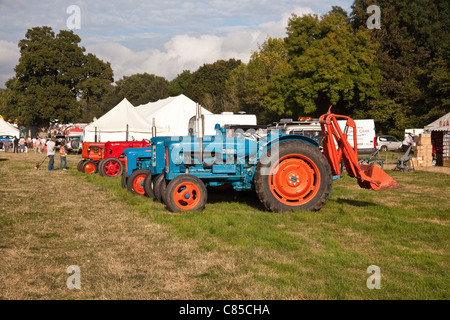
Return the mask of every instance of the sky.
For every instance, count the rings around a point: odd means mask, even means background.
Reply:
[[[247,63],[252,53],[270,37],[285,38],[288,19],[294,14],[323,14],[331,10],[332,6],[340,6],[349,13],[353,1],[347,0],[189,0],[98,0],[94,1],[58,0],[0,0],[0,87],[5,88],[5,81],[14,76],[14,68],[18,63],[20,52],[16,44],[25,37],[26,30],[38,26],[50,26],[56,34],[61,30],[72,30],[82,38],[81,46],[104,61],[109,61],[113,69],[115,82],[122,77],[144,72],[164,77],[170,81],[185,70],[195,71],[204,64],[212,63],[218,60],[235,58]]]

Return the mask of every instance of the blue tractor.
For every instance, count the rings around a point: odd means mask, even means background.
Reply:
[[[324,152],[320,152],[318,143],[309,137],[289,134],[279,130],[268,131],[242,130],[234,130],[216,126],[216,135],[206,137],[202,135],[201,114],[198,118],[198,131],[189,136],[177,137],[156,137],[151,139],[151,148],[125,149],[127,171],[122,180],[122,184],[127,186],[130,191],[153,196],[165,203],[169,210],[174,212],[182,210],[203,210],[207,201],[207,187],[219,188],[223,186],[231,186],[235,191],[254,190],[260,200],[267,209],[274,212],[294,210],[304,210],[315,211],[320,209],[330,194],[333,180],[341,176],[339,165],[343,157],[349,176],[357,178],[361,187],[375,190],[395,188],[399,186],[394,180],[378,167],[370,166],[360,166],[358,162],[356,142],[352,148],[347,141],[347,130],[351,127],[356,128],[353,120],[347,117],[348,122],[343,134],[336,121],[337,116],[329,113],[321,117],[321,122],[324,138],[323,142]],[[356,130],[354,130],[354,141],[356,141]]]
[[[319,210],[331,191],[332,175],[328,161],[319,150],[316,142],[308,137],[286,134],[276,131],[263,134],[233,131],[217,127],[217,134],[213,136],[160,137],[152,138],[152,148],[134,148],[125,150],[127,171],[122,178],[122,185],[127,187],[131,192],[153,196],[164,202],[170,211],[189,210],[202,210],[207,202],[207,187],[230,186],[237,191],[254,189],[262,203],[271,211],[283,211],[295,209],[312,210]]]

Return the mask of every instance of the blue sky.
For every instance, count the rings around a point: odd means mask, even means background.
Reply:
[[[252,52],[269,37],[284,37],[288,18],[294,13],[298,15],[312,13],[323,14],[330,10],[332,6],[339,5],[349,12],[353,1],[343,0],[216,0],[209,1],[197,0],[114,0],[106,1],[46,0],[42,1],[28,0],[0,0],[0,87],[4,87],[4,82],[14,75],[14,69],[20,55],[17,44],[29,28],[46,25],[52,27],[55,32],[64,29],[68,29],[67,22],[71,14],[67,14],[67,9],[71,4],[80,7],[80,29],[73,30],[83,39],[81,45],[101,59],[111,62],[117,80],[126,75],[145,72],[166,77],[169,81],[184,70],[194,71],[205,63],[211,63],[220,59],[235,58],[247,62]]]

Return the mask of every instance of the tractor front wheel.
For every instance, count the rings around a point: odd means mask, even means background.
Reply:
[[[121,175],[123,171],[123,167],[124,167],[121,161],[117,158],[111,157],[113,158],[108,158],[103,160],[102,167],[102,172],[104,176],[109,177],[115,177]]]
[[[122,188],[126,189],[127,188],[127,184],[128,176],[127,172],[123,172],[122,176],[121,177],[121,184]]]
[[[145,192],[143,184],[145,179],[150,172],[151,171],[143,169],[139,169],[135,171],[128,177],[127,182],[127,187],[129,191],[135,194],[141,195],[145,195]]]
[[[77,170],[81,172],[82,172],[82,167],[84,163],[86,160],[87,159],[82,159],[84,160],[79,161],[77,165]]]
[[[154,198],[152,174],[150,172],[146,177],[143,183],[144,190],[146,195],[150,198]]]
[[[254,181],[256,192],[260,200],[265,206],[268,209],[276,212],[294,210],[302,210],[315,211],[319,210],[327,199],[331,190],[332,180],[331,169],[326,158],[318,149],[306,142],[292,140],[280,142],[278,146],[278,152],[271,150],[271,155],[264,155],[258,164],[255,172]]]
[[[166,187],[166,180],[163,172],[154,179],[153,184],[153,190],[155,197],[158,201],[163,203],[163,193],[165,193]]]
[[[195,211],[202,210],[205,206],[207,199],[207,192],[205,184],[198,178],[192,175],[184,174],[173,179],[167,186],[165,198],[165,203],[170,211],[175,212],[182,210],[183,211]]]
[[[83,173],[96,173],[98,172],[98,168],[97,163],[91,160],[87,160],[82,164],[81,169]]]

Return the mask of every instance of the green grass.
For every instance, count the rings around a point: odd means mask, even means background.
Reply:
[[[449,299],[449,219],[450,205],[448,199],[450,180],[450,174],[417,171],[410,173],[398,173],[387,171],[404,187],[394,190],[372,191],[358,188],[356,181],[347,176],[334,182],[331,196],[319,212],[294,212],[274,213],[266,211],[252,192],[232,192],[210,193],[205,210],[198,212],[170,213],[162,204],[144,197],[134,195],[120,188],[120,178],[106,179],[97,175],[87,176],[78,173],[74,174],[94,185],[94,189],[112,191],[114,201],[125,202],[138,211],[140,216],[150,221],[170,227],[171,232],[178,237],[196,241],[200,251],[218,253],[235,257],[240,261],[238,269],[231,272],[217,266],[198,276],[221,285],[230,277],[249,276],[263,288],[262,292],[271,292],[277,298],[340,299]],[[381,267],[381,290],[370,290],[366,288],[367,268],[372,264]],[[222,297],[219,293],[212,294],[205,288],[200,291],[205,298]]]

